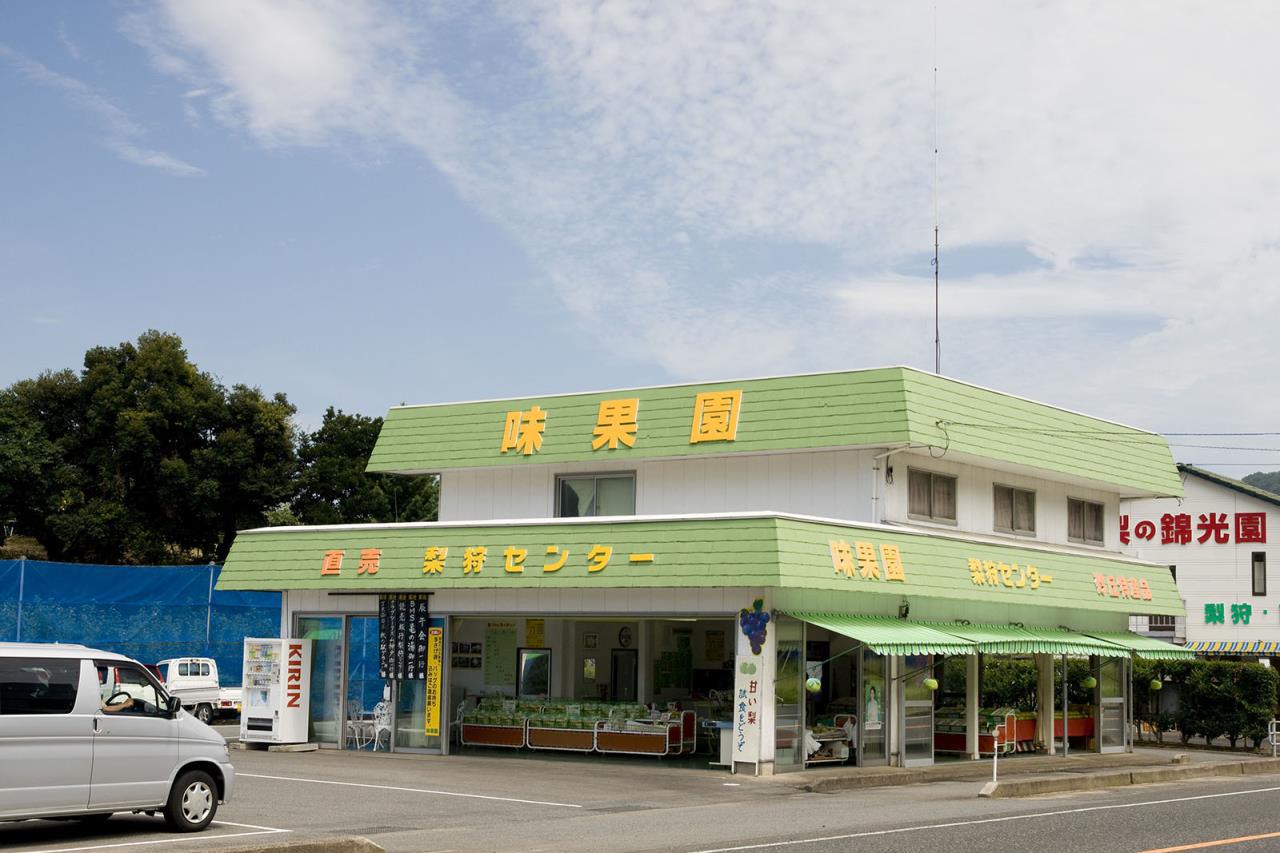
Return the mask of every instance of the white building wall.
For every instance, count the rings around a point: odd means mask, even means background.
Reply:
[[[1098,550],[1116,552],[1119,548],[1119,494],[1071,485],[1033,475],[999,471],[915,452],[900,452],[880,461],[877,474],[874,450],[831,450],[670,460],[571,464],[446,471],[441,476],[440,521],[462,521],[554,517],[556,476],[596,472],[633,471],[636,475],[636,513],[644,515],[746,511],[778,511],[857,521],[886,521],[989,535],[1005,535],[994,530],[994,483],[1032,490],[1036,493],[1036,534],[1016,539],[1058,545],[1075,545],[1067,537],[1067,499],[1071,497],[1104,504],[1104,542]],[[957,524],[933,523],[908,516],[908,471],[912,466],[957,477]],[[892,466],[893,483],[885,482],[886,466]]]
[[[1179,499],[1123,500],[1120,512],[1129,516],[1130,543],[1122,547],[1123,551],[1140,559],[1175,566],[1177,585],[1188,612],[1185,622],[1179,618],[1174,637],[1188,641],[1280,641],[1280,568],[1274,564],[1280,559],[1280,548],[1268,543],[1236,543],[1235,513],[1266,512],[1268,540],[1280,537],[1280,507],[1192,475],[1184,475],[1186,497]],[[1193,530],[1190,544],[1161,544],[1161,516],[1166,513],[1191,515]],[[1214,541],[1198,542],[1200,515],[1226,514],[1231,542],[1223,544]],[[1252,595],[1252,552],[1267,553],[1267,596]],[[1222,603],[1225,617],[1223,624],[1207,624],[1204,605]],[[1139,540],[1134,534],[1135,526],[1144,519],[1154,523],[1156,534],[1152,541]],[[1233,622],[1231,604],[1249,604],[1252,611],[1247,625]],[[1131,617],[1131,628],[1147,632],[1148,617]]]
[[[992,535],[1008,535],[994,530],[994,485],[999,484],[1035,491],[1036,531],[1034,536],[1016,536],[1018,540],[1058,545],[1070,545],[1113,552],[1119,551],[1119,494],[1067,484],[1035,476],[994,470],[941,458],[933,458],[925,453],[905,452],[896,454],[880,463],[892,467],[892,483],[881,483],[883,518],[888,521],[919,526]],[[921,520],[908,514],[909,471],[914,468],[957,477],[957,523],[951,524]],[[1098,547],[1068,541],[1067,498],[1081,499],[1104,504],[1104,543]]]
[[[870,501],[872,452],[847,450],[652,461],[639,460],[632,464],[607,463],[449,471],[441,474],[440,521],[472,521],[521,518],[553,518],[557,475],[633,470],[636,474],[636,514],[680,514],[766,510],[866,521],[871,518]]]

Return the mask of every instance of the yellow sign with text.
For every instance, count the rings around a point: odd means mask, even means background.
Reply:
[[[427,665],[424,689],[425,696],[424,725],[424,734],[439,737],[441,729],[443,638],[443,627],[431,627],[428,631]]]
[[[539,564],[531,560],[529,548],[510,546],[501,549],[480,545],[466,547],[462,549],[432,545],[424,548],[421,566],[422,575],[445,575],[448,567],[460,568],[463,575],[479,576],[489,564],[491,558],[502,558],[502,571],[511,574],[523,574],[527,566],[532,574],[539,572]],[[589,575],[598,574],[609,566],[614,556],[613,545],[595,544],[580,554],[576,566],[585,566]],[[541,573],[552,574],[564,568],[570,557],[570,548],[549,544],[545,549],[545,559],[540,565]],[[324,576],[341,577],[345,550],[333,549],[323,552],[319,575]],[[381,548],[361,549],[360,564],[355,574],[369,577],[376,576],[381,564]],[[653,564],[657,559],[654,552],[624,552],[627,562],[633,564]],[[458,556],[451,558],[451,551]]]
[[[879,546],[879,554],[874,543],[862,541],[854,542],[852,547],[848,541],[829,539],[829,548],[835,573],[846,577],[877,581],[883,580],[906,583],[905,568],[899,546],[895,544],[884,543]]]
[[[1012,589],[1025,589],[1034,590],[1053,583],[1053,576],[1030,564],[1023,566],[990,560],[983,560],[976,558],[967,558],[967,565],[973,585],[992,589],[1002,587]]]

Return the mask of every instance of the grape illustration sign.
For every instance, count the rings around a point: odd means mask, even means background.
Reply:
[[[742,632],[749,640],[753,655],[759,655],[765,642],[767,634],[767,626],[770,620],[770,614],[763,609],[763,599],[755,599],[752,608],[740,609],[739,620]]]

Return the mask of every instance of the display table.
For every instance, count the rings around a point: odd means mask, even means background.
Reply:
[[[526,745],[531,749],[589,752],[595,749],[595,729],[567,728],[551,727],[530,722],[526,730]]]
[[[598,722],[595,732],[595,749],[602,753],[653,755],[672,755],[681,753],[683,744],[682,727],[680,720],[671,721],[628,720],[620,726],[607,721]]]
[[[504,725],[469,723],[464,720],[462,726],[462,744],[469,746],[485,746],[519,748],[525,747],[525,727],[523,722],[519,725]]]
[[[961,725],[940,713],[935,720],[934,747],[937,752],[967,753],[966,734]],[[1017,718],[1008,739],[1014,742],[1014,752],[1033,752],[1036,748],[1038,717],[1032,712],[1022,712],[1015,715]],[[1005,724],[1000,714],[983,710],[979,717],[978,753],[984,755],[989,755],[994,751],[995,739],[991,732],[995,726]],[[1069,738],[1083,739],[1094,736],[1094,721],[1091,716],[1077,715],[1074,711],[1067,721],[1067,734]],[[1053,736],[1059,740],[1062,736],[1062,717],[1059,713],[1055,715]],[[945,725],[948,730],[940,730]]]
[[[733,767],[733,759],[734,745],[732,733],[733,727],[732,721],[723,720],[719,721],[704,721],[703,726],[713,727],[718,734],[719,761],[708,762],[711,766]]]
[[[522,702],[507,700],[488,700],[473,711],[464,711],[458,720],[462,745],[638,755],[663,756],[694,752],[697,746],[698,719],[693,711],[670,711],[657,718],[639,716],[649,711],[642,705],[605,705],[596,703]]]

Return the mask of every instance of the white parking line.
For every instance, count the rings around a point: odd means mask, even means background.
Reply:
[[[292,830],[266,827],[220,821],[214,821],[209,827],[225,826],[248,827],[254,831],[205,836],[199,834],[182,838],[167,837],[162,839],[60,848],[50,848],[32,851],[28,853],[73,853],[77,851],[86,851],[112,849],[160,844],[178,844],[188,842],[200,842],[207,843],[212,840],[217,840],[271,834],[287,833]]]
[[[431,794],[437,795],[536,805],[582,809],[583,805],[552,802],[453,792],[429,789],[422,789],[394,786],[313,779],[298,777],[285,777],[270,775],[237,772],[237,778],[255,778],[284,781],[289,781],[405,792]]]
[[[738,851],[759,850],[908,833],[929,830],[934,830],[1014,821],[1099,811],[1125,809],[1209,799],[1275,792],[1280,791],[1280,787],[1190,796],[1151,801],[1083,807],[1045,812],[951,822],[920,826],[902,827],[848,834],[701,850],[691,853],[734,853]]]

